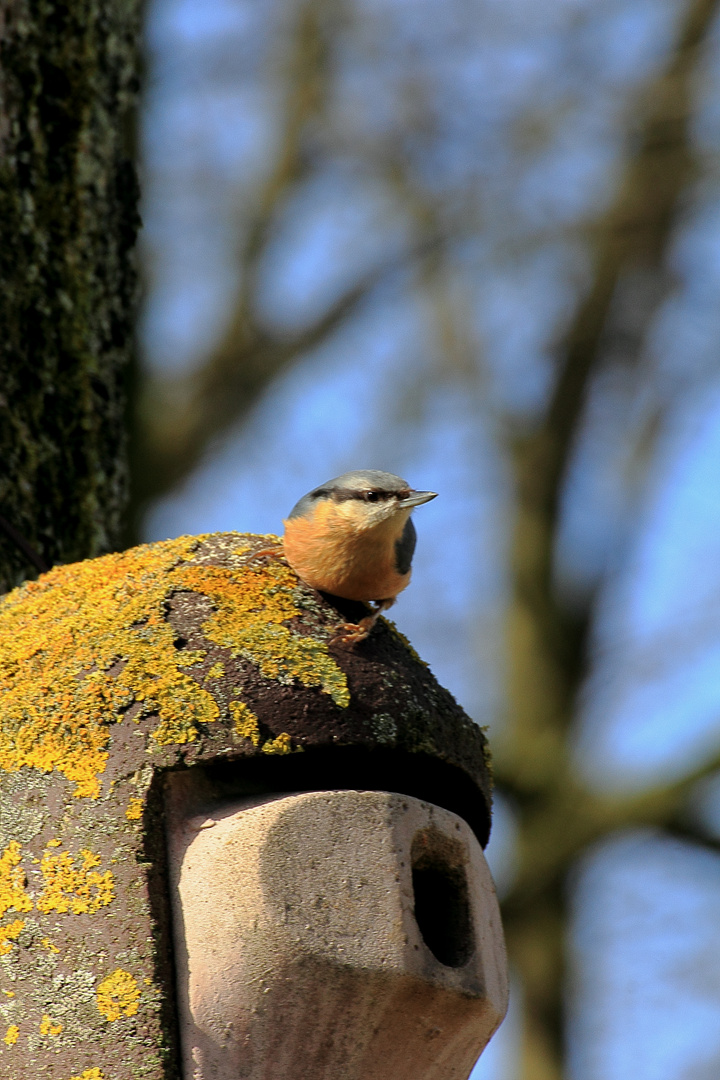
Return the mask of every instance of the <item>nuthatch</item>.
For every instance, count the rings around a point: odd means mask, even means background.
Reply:
[[[284,552],[288,562],[302,580],[314,588],[337,597],[376,604],[373,614],[356,623],[341,627],[346,632],[335,640],[347,643],[363,640],[369,634],[380,612],[391,606],[410,580],[412,559],[416,543],[416,532],[410,516],[414,508],[436,497],[436,492],[412,490],[406,481],[393,474],[374,470],[358,470],[336,477],[305,495],[294,507],[285,523]]]

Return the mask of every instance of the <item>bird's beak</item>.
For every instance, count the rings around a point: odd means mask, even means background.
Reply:
[[[430,491],[412,491],[409,496],[401,500],[400,506],[405,507],[414,507],[430,501],[436,497],[438,493]]]

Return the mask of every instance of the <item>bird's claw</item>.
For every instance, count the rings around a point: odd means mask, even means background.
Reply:
[[[390,598],[378,602],[370,615],[364,617],[356,623],[342,623],[337,628],[338,633],[330,640],[329,645],[353,646],[366,639],[372,631],[380,614],[394,604],[396,598]]]
[[[285,559],[284,549],[282,545],[277,545],[262,549],[253,553],[250,559],[271,558],[277,558],[281,560]]]
[[[337,632],[329,642],[331,646],[337,645],[348,646],[352,646],[367,638],[372,630],[376,619],[376,614],[363,619],[358,624],[350,623],[342,623],[337,628]]]

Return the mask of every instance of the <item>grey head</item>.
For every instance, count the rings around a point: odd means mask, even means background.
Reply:
[[[338,502],[352,499],[384,507],[390,512],[400,509],[412,508],[436,497],[436,492],[413,490],[405,480],[394,474],[377,470],[355,470],[332,479],[314,489],[298,501],[289,514],[289,518],[301,517],[309,513],[319,500],[328,499]]]
[[[355,470],[334,478],[319,486],[301,498],[291,511],[289,518],[302,517],[310,513],[320,500],[328,499],[338,502],[353,500],[366,504],[368,521],[379,522],[400,511],[406,511],[435,498],[437,492],[413,490],[406,481],[397,475],[377,470]],[[399,573],[404,574],[409,572],[416,543],[416,531],[410,517],[408,517],[401,535],[395,543],[396,565]]]

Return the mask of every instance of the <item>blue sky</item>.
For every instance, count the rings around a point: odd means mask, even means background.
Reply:
[[[409,88],[422,86],[430,133],[406,142],[415,189],[438,199],[447,228],[464,227],[452,246],[447,300],[471,328],[472,372],[443,368],[437,327],[407,273],[389,275],[341,330],[274,383],[242,428],[215,445],[188,482],[153,508],[145,525],[148,539],[218,529],[274,532],[302,492],[352,467],[386,468],[441,496],[416,514],[419,537],[413,583],[391,614],[479,723],[502,723],[502,623],[511,501],[504,441],[508,425],[539,410],[549,391],[553,338],[589,277],[585,224],[610,199],[626,139],[620,122],[645,78],[661,63],[682,5],[666,0],[416,0],[366,0],[337,60],[327,139],[315,170],[284,205],[260,270],[258,307],[267,325],[291,333],[375,261],[395,255],[413,231],[409,205],[388,182],[377,160],[403,135]],[[672,246],[669,289],[635,366],[617,362],[593,387],[584,431],[568,481],[557,561],[558,585],[571,600],[601,587],[593,669],[575,741],[578,766],[595,787],[634,789],[681,775],[720,745],[720,427],[720,202],[717,194],[720,92],[714,44],[698,83],[696,146],[702,171]],[[238,285],[237,238],[277,146],[279,98],[271,75],[290,7],[279,0],[258,5],[245,0],[152,0],[148,17],[150,77],[143,118],[145,261],[149,290],[142,326],[144,361],[155,370],[189,371],[218,340]],[[650,833],[610,839],[578,869],[573,937],[577,969],[572,998],[572,1080],[707,1080],[720,1074],[720,1049],[706,1033],[720,1030],[715,925],[720,888],[716,858]],[[477,1080],[514,1080],[515,1017],[477,1069]],[[512,816],[501,808],[493,861],[501,878],[512,866]],[[632,434],[663,417],[648,463]],[[707,787],[697,812],[712,820],[718,793]],[[630,283],[627,294],[640,296],[643,282]]]

